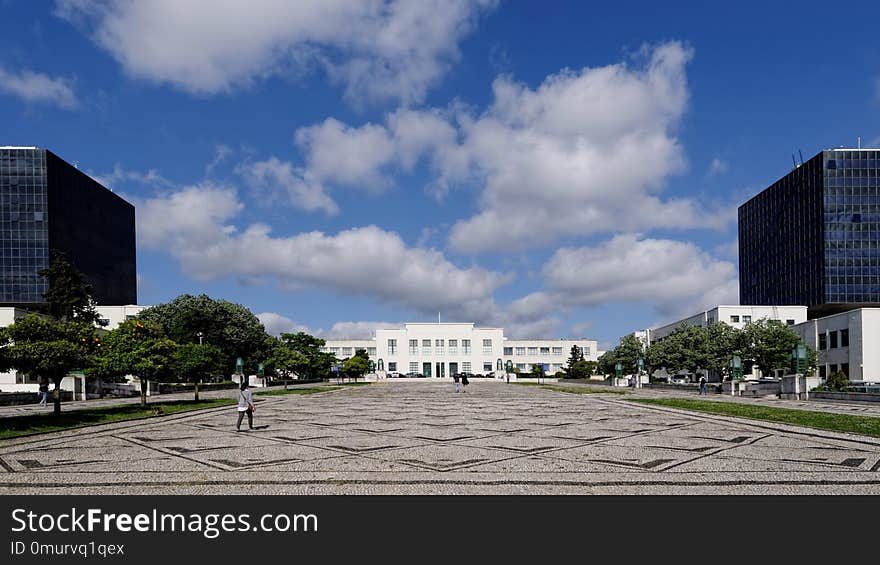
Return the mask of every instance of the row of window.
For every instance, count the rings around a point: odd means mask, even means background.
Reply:
[[[834,330],[827,332],[820,333],[818,336],[818,350],[834,349],[840,347],[849,347],[849,333],[848,329],[843,329],[841,330]]]
[[[449,355],[455,355],[459,353],[459,341],[461,345],[461,354],[472,354],[470,340],[464,339],[460,340],[454,339],[445,340],[441,339],[432,340],[424,338],[419,349],[419,340],[409,340],[409,347],[408,354],[413,355],[432,355],[443,356],[447,350]],[[539,355],[548,355],[559,356],[564,354],[564,349],[560,347],[503,347],[504,355],[512,356]],[[326,347],[324,351],[345,357],[353,355],[354,347]],[[389,355],[397,355],[397,339],[388,339],[387,350]],[[483,354],[492,354],[492,339],[484,339],[483,344]],[[579,347],[583,356],[589,357],[592,349],[588,346]],[[367,348],[370,356],[376,356],[376,347]]]
[[[357,348],[349,347],[325,347],[323,352],[331,353],[334,355],[343,357],[343,358],[352,356]],[[368,347],[366,348],[368,356],[376,356],[377,351],[375,347]]]
[[[552,355],[556,356],[564,354],[564,349],[560,347],[503,347],[503,354],[507,356],[542,355]],[[580,351],[585,357],[590,355],[590,346],[579,347]]]
[[[427,371],[426,375],[430,377],[430,363],[426,363],[423,367],[420,367],[418,362],[409,362],[409,373],[416,374],[426,374],[420,371]],[[472,373],[472,362],[462,362],[461,367],[461,372],[466,373]],[[483,362],[483,372],[492,372],[492,362]],[[397,364],[393,362],[389,362],[389,371],[393,372],[396,371]],[[450,372],[456,372],[457,366],[450,367]],[[453,363],[452,365],[457,365]]]
[[[747,324],[752,322],[752,315],[730,315],[730,323],[741,323]],[[795,324],[795,319],[786,319],[785,323],[790,326]],[[710,323],[713,321],[710,317]]]
[[[443,356],[447,351],[451,355],[455,355],[459,354],[459,343],[460,341],[461,354],[471,354],[471,340],[467,339],[421,339],[421,347],[418,339],[410,339],[408,351],[410,355],[432,355]],[[387,351],[389,355],[393,355],[397,353],[397,339],[387,339]],[[484,354],[492,354],[492,339],[482,339],[482,350]]]
[[[818,367],[819,371],[819,375],[820,379],[826,379],[830,375],[835,373],[839,371],[844,373],[848,379],[850,375],[849,370],[849,363],[843,363],[841,364],[821,365]]]

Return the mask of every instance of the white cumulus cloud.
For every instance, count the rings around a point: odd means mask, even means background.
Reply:
[[[69,80],[50,76],[46,74],[29,70],[22,70],[18,72],[10,71],[0,67],[0,93],[12,95],[30,103],[44,103],[54,105],[69,110],[77,108],[79,104]]]
[[[302,168],[280,160],[275,157],[262,161],[245,163],[236,167],[236,171],[250,187],[256,191],[261,202],[274,203],[280,195],[284,195],[282,201],[295,207],[309,212],[322,211],[329,215],[336,215],[339,211],[337,204],[327,193],[324,185],[313,175]]]
[[[474,28],[479,17],[495,6],[497,0],[370,0],[358,2],[347,0],[252,0],[245,2],[238,0],[56,0],[56,14],[82,27],[134,77],[165,83],[193,93],[213,93],[234,89],[272,75],[302,73],[318,67],[344,86],[347,98],[357,105],[366,100],[398,100],[404,104],[417,103],[459,57],[458,42]]]
[[[255,223],[239,231],[232,222],[242,208],[234,189],[205,183],[148,199],[135,200],[140,244],[147,248],[165,250],[178,260],[187,275],[201,281],[233,276],[249,280],[276,279],[282,287],[294,289],[304,288],[330,290],[346,295],[361,296],[421,312],[452,311],[483,311],[497,288],[509,281],[509,276],[475,266],[464,268],[456,266],[437,250],[407,246],[400,236],[375,226],[353,228],[331,235],[316,231],[285,237],[272,236],[269,226]]]
[[[544,266],[545,281],[556,297],[566,303],[581,306],[590,306],[611,302],[635,302],[648,301],[660,304],[678,303],[706,296],[715,299],[728,298],[716,290],[729,288],[730,282],[736,280],[736,269],[733,263],[716,259],[692,243],[665,239],[646,239],[633,234],[622,234],[594,247],[560,248]]]
[[[280,314],[272,312],[263,312],[256,315],[265,328],[267,333],[274,336],[278,336],[282,333],[296,333],[298,332],[313,333],[311,329],[307,326],[296,322]]]
[[[456,250],[469,253],[504,250],[549,244],[561,237],[586,235],[598,232],[643,231],[659,228],[719,228],[727,226],[732,216],[724,210],[710,210],[695,199],[663,197],[664,181],[686,168],[686,158],[674,132],[689,101],[685,69],[693,51],[676,41],[642,49],[633,62],[565,71],[547,77],[536,89],[502,76],[493,85],[494,101],[484,112],[475,114],[455,104],[448,109],[401,109],[387,116],[384,124],[350,126],[332,118],[314,126],[298,130],[296,137],[306,157],[306,171],[322,182],[371,189],[388,187],[396,169],[407,171],[423,161],[432,173],[432,190],[440,198],[455,184],[474,184],[479,190],[478,213],[454,224],[448,240]]]
[[[651,308],[662,317],[673,319],[717,304],[738,304],[738,281],[735,264],[714,257],[692,243],[666,239],[652,239],[633,234],[621,234],[594,246],[559,248],[543,267],[544,289],[525,296],[513,302],[506,310],[508,314],[524,319],[539,317],[541,313],[567,311],[577,307],[590,307],[611,303],[639,303]],[[586,330],[585,326],[577,326],[573,331]]]

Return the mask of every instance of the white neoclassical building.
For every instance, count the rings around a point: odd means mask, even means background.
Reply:
[[[428,377],[447,377],[457,373],[466,373],[501,376],[508,361],[523,373],[530,372],[535,364],[544,364],[546,374],[551,375],[561,370],[569,357],[572,345],[578,346],[586,359],[595,361],[598,357],[596,340],[510,340],[505,337],[503,328],[476,327],[474,323],[406,323],[401,327],[376,330],[374,338],[363,340],[327,340],[324,350],[342,359],[352,356],[359,347],[365,349],[380,374],[421,375]]]

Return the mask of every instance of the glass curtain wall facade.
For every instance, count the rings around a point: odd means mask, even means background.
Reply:
[[[849,308],[856,304],[880,304],[880,193],[879,150],[846,149],[823,151],[739,207],[740,304],[756,305],[802,304],[810,307],[810,317]]]
[[[47,267],[49,261],[46,156],[44,151],[34,148],[20,149],[0,149],[0,303],[33,303],[42,301],[42,295],[47,289],[47,282],[36,273]]]
[[[823,152],[825,189],[824,197],[825,253],[825,267],[826,303],[880,303],[880,218],[880,150],[843,150]]]
[[[36,273],[48,266],[52,250],[62,251],[74,267],[84,274],[93,287],[93,297],[99,305],[137,304],[135,230],[134,207],[90,177],[44,148],[0,148],[0,304],[25,306],[43,303],[48,282]]]

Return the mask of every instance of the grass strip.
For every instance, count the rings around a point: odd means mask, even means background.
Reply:
[[[693,399],[660,399],[632,398],[627,401],[651,405],[656,405],[758,420],[796,425],[811,428],[864,435],[874,437],[880,437],[880,418],[855,415],[781,408],[733,402],[699,400]]]
[[[550,384],[529,383],[525,382],[521,383],[517,382],[518,383],[512,383],[521,386],[536,386],[548,390],[565,393],[578,394],[610,394],[625,395],[630,393],[628,391],[611,389],[593,389],[585,387],[580,387],[562,386]]]
[[[270,396],[299,395],[304,395],[313,394],[341,389],[343,385],[335,386],[307,387],[286,389],[257,391],[253,393],[256,396]]]
[[[35,434],[72,429],[137,419],[156,417],[184,412],[237,404],[237,399],[219,398],[198,401],[186,400],[150,403],[145,406],[135,404],[79,409],[62,412],[58,418],[49,413],[17,416],[0,419],[0,440]]]

